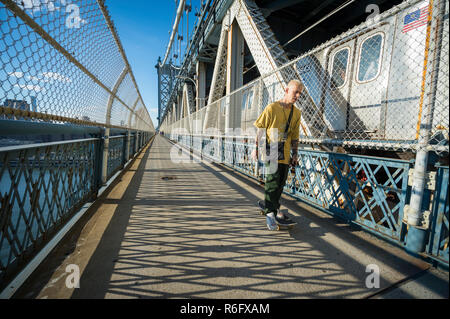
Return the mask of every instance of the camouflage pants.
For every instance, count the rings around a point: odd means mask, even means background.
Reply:
[[[277,171],[273,174],[267,174],[265,180],[265,214],[272,212],[276,213],[280,206],[280,199],[287,179],[289,168],[289,164],[280,164],[279,162]]]

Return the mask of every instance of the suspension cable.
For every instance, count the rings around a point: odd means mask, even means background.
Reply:
[[[172,31],[167,49],[163,60],[160,64],[160,66],[164,65],[167,59],[171,49],[174,39],[176,33],[177,35],[178,29],[178,25],[180,21],[180,18],[183,14],[185,2],[185,0],[180,0],[179,6],[178,6],[176,18],[173,26]]]

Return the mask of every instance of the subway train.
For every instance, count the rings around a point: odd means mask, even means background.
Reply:
[[[412,154],[419,138],[419,131],[425,127],[426,115],[431,116],[430,141],[439,154],[448,154],[448,135],[449,65],[448,2],[430,9],[428,1],[409,1],[396,6],[326,42],[289,63],[278,71],[285,81],[264,82],[264,87],[256,82],[248,84],[233,97],[241,100],[240,122],[243,130],[249,129],[267,104],[282,97],[283,84],[296,77],[304,84],[305,89],[296,106],[302,110],[301,141],[312,140],[324,144],[331,141],[336,145],[345,145],[362,149],[393,151],[399,155]],[[225,107],[221,106],[220,117],[224,119]],[[429,24],[429,10],[434,10]],[[431,110],[427,107],[431,104],[435,106]]]

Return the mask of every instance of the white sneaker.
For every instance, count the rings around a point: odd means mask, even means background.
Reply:
[[[277,224],[275,218],[274,213],[269,213],[267,214],[266,215],[266,222],[268,229],[272,231],[277,230]]]

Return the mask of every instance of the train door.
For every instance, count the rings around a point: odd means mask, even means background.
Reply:
[[[386,100],[390,65],[395,17],[384,21],[379,27],[356,38],[355,49],[355,54],[351,87],[350,87],[348,120],[347,125],[347,130],[351,132],[353,138],[384,138],[384,115],[383,104]]]
[[[354,54],[356,40],[353,39],[344,43],[334,47],[327,53],[327,60],[329,79],[328,89],[325,98],[325,119],[328,125],[332,127],[335,132],[341,132],[347,130],[349,99],[351,78],[353,63],[352,59]]]

